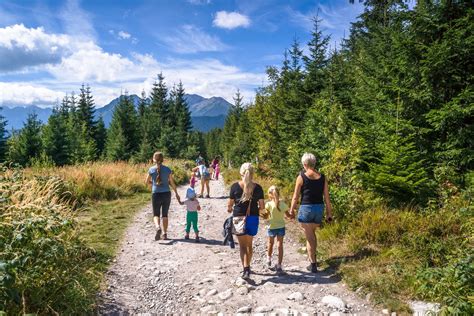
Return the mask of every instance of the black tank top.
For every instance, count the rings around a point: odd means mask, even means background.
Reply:
[[[308,178],[303,171],[299,174],[303,177],[303,184],[301,188],[301,205],[320,204],[324,204],[323,198],[325,179],[325,175],[321,174],[319,179],[316,180]]]

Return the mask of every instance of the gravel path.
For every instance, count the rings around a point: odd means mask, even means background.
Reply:
[[[336,315],[357,315],[379,314],[369,303],[352,292],[335,276],[328,272],[320,272],[316,275],[306,272],[307,261],[305,256],[297,252],[299,246],[295,238],[290,237],[296,233],[289,233],[285,238],[285,254],[283,264],[286,274],[277,275],[265,267],[265,252],[266,230],[263,222],[254,243],[254,255],[251,279],[247,282],[239,278],[241,269],[237,244],[235,249],[222,245],[222,224],[228,215],[226,211],[226,197],[228,193],[221,179],[217,181],[211,181],[211,199],[200,199],[202,210],[199,215],[199,226],[201,233],[201,243],[197,244],[193,239],[184,241],[185,209],[173,199],[169,213],[170,224],[168,236],[171,240],[154,242],[155,229],[152,220],[151,205],[139,212],[127,231],[116,259],[107,272],[107,288],[100,296],[100,305],[98,311],[99,315],[160,314],[218,314],[303,315],[307,314]],[[179,194],[184,198],[186,187],[179,187]],[[277,261],[275,252],[273,261]]]

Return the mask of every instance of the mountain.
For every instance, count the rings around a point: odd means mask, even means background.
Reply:
[[[193,125],[195,130],[206,132],[213,128],[223,127],[226,115],[232,105],[223,98],[217,97],[205,98],[195,94],[186,94],[185,98],[188,104],[192,119]],[[0,111],[0,115],[4,116],[7,121],[7,130],[22,128],[29,113],[36,113],[42,122],[46,123],[52,112],[52,108],[41,108],[34,105],[23,107],[5,107]],[[107,128],[110,124],[115,107],[119,102],[119,98],[116,98],[104,106],[96,109],[96,118],[102,117]],[[140,98],[136,95],[130,95],[135,105],[138,106]]]
[[[38,119],[45,123],[46,123],[48,119],[52,112],[52,108],[41,108],[33,105],[31,106],[22,107],[20,106],[11,108],[9,107],[3,107],[1,111],[0,110],[0,115],[6,118],[7,122],[7,131],[14,129],[16,130],[22,128],[29,114],[37,113]]]

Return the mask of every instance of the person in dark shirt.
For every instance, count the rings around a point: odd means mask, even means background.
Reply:
[[[329,194],[329,190],[327,181],[324,175],[315,169],[316,159],[314,155],[310,153],[305,153],[302,157],[302,162],[304,169],[297,177],[290,210],[290,216],[294,217],[297,204],[300,202],[300,207],[298,213],[298,221],[304,229],[307,242],[307,247],[308,257],[311,264],[307,269],[315,274],[317,271],[316,254],[316,247],[317,243],[315,231],[321,225],[324,215],[324,210],[326,207],[327,213],[326,219],[329,223],[332,219],[332,209]],[[299,201],[300,195],[302,199]]]
[[[249,278],[251,272],[250,268],[253,252],[253,237],[258,233],[259,217],[260,211],[264,209],[264,193],[262,187],[253,181],[254,171],[253,166],[249,163],[245,163],[240,167],[240,172],[242,179],[231,186],[228,205],[228,212],[233,214],[233,216],[246,216],[245,227],[245,234],[237,236],[240,248],[240,256],[243,268],[242,277],[245,278]],[[247,215],[247,210],[249,210],[249,214]]]

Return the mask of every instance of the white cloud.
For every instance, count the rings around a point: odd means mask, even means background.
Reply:
[[[211,2],[211,0],[187,0],[188,3],[195,5],[203,5],[210,4]]]
[[[225,50],[229,47],[221,42],[219,38],[215,36],[209,34],[203,31],[199,28],[193,25],[184,25],[172,35],[162,37],[162,41],[163,41],[174,51],[180,53],[191,53],[204,52],[221,51]]]
[[[59,91],[52,90],[44,87],[23,82],[0,82],[0,106],[6,105],[13,106],[34,104],[40,106],[50,106],[54,104],[63,97],[64,93]]]
[[[96,39],[96,32],[93,25],[91,15],[87,12],[82,9],[79,4],[79,0],[68,0],[62,9],[59,16],[66,31],[66,33],[82,39]]]
[[[250,24],[250,20],[248,16],[236,12],[218,11],[213,21],[213,25],[217,27],[229,29],[234,29],[240,27],[248,27]]]
[[[40,27],[36,28],[27,28],[22,24],[16,25],[8,26],[0,29],[0,73],[4,72],[21,70],[33,66],[44,64],[52,64],[60,62],[62,57],[70,53],[71,48],[71,37],[61,34],[49,34],[45,33],[44,29]]]
[[[128,33],[124,31],[119,31],[118,33],[118,37],[122,39],[129,39],[131,38],[131,34]]]

